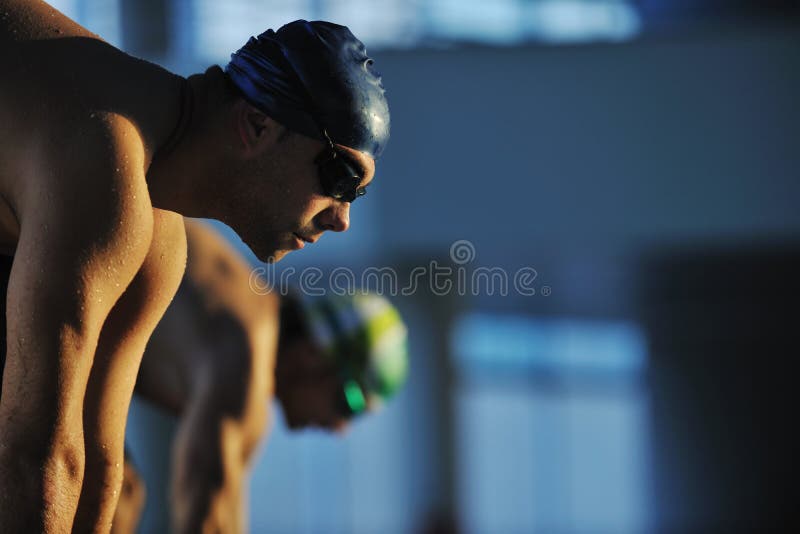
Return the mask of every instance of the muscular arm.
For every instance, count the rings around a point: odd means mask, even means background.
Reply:
[[[186,226],[189,249],[189,265],[180,293],[160,324],[144,357],[137,392],[166,409],[178,409],[181,413],[181,423],[173,445],[173,467],[171,482],[173,527],[176,532],[244,532],[245,522],[247,464],[267,425],[267,403],[271,394],[274,359],[277,343],[279,302],[276,297],[261,297],[249,290],[249,267],[223,239],[204,225],[188,220]]]
[[[6,295],[7,333],[7,356],[0,406],[0,532],[68,532],[71,528],[81,488],[84,467],[83,400],[101,329],[113,305],[133,278],[148,250],[152,233],[152,211],[147,200],[143,177],[137,177],[136,147],[127,146],[136,138],[123,125],[99,121],[86,125],[79,142],[66,140],[61,154],[30,163],[29,171],[37,176],[22,204],[19,239]]]
[[[182,217],[174,213],[155,209],[153,215],[153,236],[148,254],[134,279],[111,311],[102,328],[99,341],[86,392],[84,404],[84,427],[86,454],[85,476],[74,528],[81,532],[106,532],[110,529],[123,476],[122,465],[127,414],[141,358],[150,335],[175,294],[185,266],[186,248]]]
[[[246,492],[245,481],[248,469],[248,463],[253,447],[252,431],[245,423],[246,418],[234,416],[225,409],[225,402],[214,394],[206,394],[196,399],[190,406],[183,418],[173,446],[173,468],[171,492],[174,531],[179,534],[192,533],[240,533],[246,530],[245,504]]]
[[[123,482],[111,530],[111,534],[135,534],[139,523],[146,499],[146,489],[145,484],[138,472],[136,468],[127,456],[125,458]]]

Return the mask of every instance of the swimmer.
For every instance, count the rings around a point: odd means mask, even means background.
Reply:
[[[355,417],[374,411],[403,385],[407,375],[407,332],[398,312],[385,298],[372,294],[302,298],[252,290],[249,265],[229,244],[207,225],[194,221],[186,221],[189,257],[186,275],[176,297],[154,333],[145,352],[135,394],[180,419],[172,451],[171,506],[172,530],[177,533],[214,532],[242,532],[246,530],[246,482],[257,446],[267,437],[271,424],[270,401],[276,398],[290,430],[316,427],[341,433]],[[120,500],[113,532],[132,532],[145,490],[131,463],[126,463],[126,497]]]
[[[382,83],[362,45],[347,28],[330,23],[297,21],[249,40],[224,69],[216,66],[187,79],[122,52],[40,0],[0,0],[0,221],[0,278],[5,288],[3,303],[2,389],[0,393],[0,532],[108,532],[122,481],[125,420],[138,369],[147,340],[179,286],[185,266],[186,246],[182,215],[220,219],[232,227],[262,260],[273,261],[318,239],[326,231],[344,232],[349,226],[349,206],[373,180],[375,164],[389,137],[389,114]]]

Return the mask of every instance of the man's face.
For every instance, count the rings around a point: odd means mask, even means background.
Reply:
[[[257,157],[243,163],[232,178],[228,188],[223,184],[221,193],[233,200],[227,206],[225,220],[262,261],[277,261],[287,254],[319,239],[326,230],[341,232],[348,230],[350,203],[334,199],[324,194],[315,160],[325,147],[325,143],[299,134],[291,134],[284,140],[276,143]],[[360,186],[365,187],[372,181],[375,170],[374,160],[365,154],[347,147],[337,145],[363,178]]]
[[[285,373],[277,377],[277,392],[287,426],[292,430],[314,427],[336,432],[345,431],[349,424],[349,418],[342,414],[337,402],[341,395],[343,386],[341,379],[337,374],[325,361],[325,357],[313,343],[306,339],[298,339],[283,349],[287,367]]]

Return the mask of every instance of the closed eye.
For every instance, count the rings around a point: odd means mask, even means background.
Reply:
[[[366,177],[367,171],[363,164],[361,162],[350,157],[343,151],[337,149],[338,156],[342,158],[347,164],[356,174],[359,179],[363,182],[364,178]],[[362,196],[362,194],[358,196]]]

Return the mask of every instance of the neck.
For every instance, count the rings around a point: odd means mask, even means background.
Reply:
[[[225,104],[228,89],[224,74],[218,66],[212,66],[205,73],[192,75],[185,82],[178,107],[181,111],[177,113],[173,133],[158,150],[148,170],[147,179],[153,207],[173,211],[189,217],[208,217],[212,215],[209,203],[214,197],[218,188],[217,179],[214,169],[219,169],[223,155],[224,115]]]

